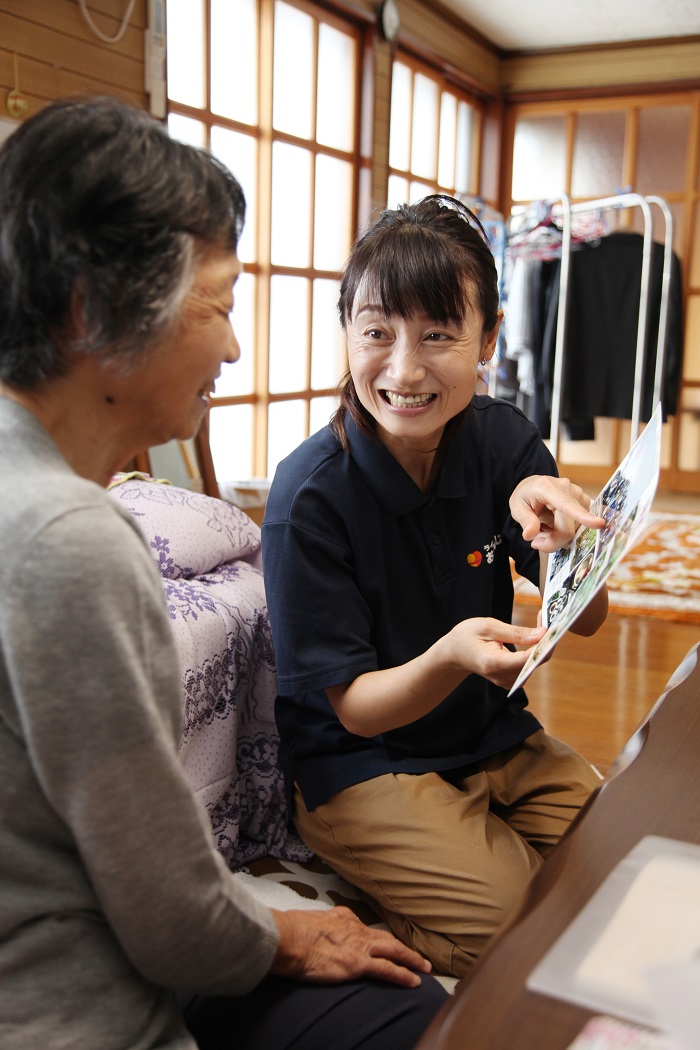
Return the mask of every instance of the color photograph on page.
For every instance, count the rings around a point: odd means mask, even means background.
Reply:
[[[653,501],[659,477],[661,440],[661,408],[659,404],[644,430],[623,461],[591,505],[591,512],[605,519],[606,525],[598,530],[581,525],[570,544],[549,555],[546,582],[543,597],[542,622],[548,629],[529,657],[508,695],[520,687],[550,652],[604,583],[614,567],[639,538]]]

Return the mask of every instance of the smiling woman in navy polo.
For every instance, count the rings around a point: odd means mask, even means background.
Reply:
[[[588,510],[589,500],[576,485],[556,477],[556,466],[534,426],[513,405],[475,394],[479,366],[494,353],[500,320],[495,266],[483,232],[471,212],[452,199],[437,195],[387,213],[357,242],[341,283],[340,316],[348,341],[349,372],[341,386],[341,404],[331,424],[305,442],[277,468],[263,523],[264,570],[279,679],[277,713],[285,777],[298,829],[310,846],[339,872],[373,898],[392,931],[431,960],[439,973],[465,974],[598,781],[581,755],[546,735],[528,709],[524,691],[506,694],[543,631],[511,626],[513,592],[509,558],[521,574],[539,584],[543,555],[569,541],[579,523],[602,525]],[[606,617],[607,601],[603,591],[574,626],[581,633],[592,633]]]

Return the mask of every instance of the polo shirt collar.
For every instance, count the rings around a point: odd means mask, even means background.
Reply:
[[[466,494],[464,454],[464,437],[469,415],[468,411],[448,447],[434,493],[426,494],[419,488],[385,446],[372,435],[360,430],[350,415],[345,413],[345,426],[350,452],[364,481],[381,507],[386,513],[397,516],[411,512],[428,503],[433,496],[444,498],[459,498]]]

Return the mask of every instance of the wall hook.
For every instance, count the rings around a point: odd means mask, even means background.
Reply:
[[[22,94],[19,86],[18,67],[18,57],[16,52],[13,53],[14,69],[14,87],[8,94],[6,100],[6,106],[7,110],[12,117],[16,119],[21,119],[28,108],[29,103],[27,98]]]

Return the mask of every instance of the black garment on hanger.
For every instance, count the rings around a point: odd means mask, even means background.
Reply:
[[[594,416],[631,419],[634,387],[643,249],[643,235],[632,232],[615,232],[592,244],[581,245],[570,257],[567,330],[562,381],[561,421],[569,426],[570,437],[591,436]],[[676,413],[682,363],[683,335],[683,309],[680,263],[674,252],[672,261],[661,399],[665,417]],[[653,243],[650,272],[641,419],[647,422],[652,413],[664,254],[663,245]],[[551,386],[553,371],[558,294],[551,294],[542,351],[541,374],[545,389],[542,396],[543,403],[551,405]],[[542,418],[538,423],[543,434],[549,433]]]
[[[538,266],[537,280],[534,284],[536,298],[533,304],[533,352],[535,359],[535,373],[536,379],[531,418],[538,427],[542,436],[546,438],[550,435],[551,423],[553,361],[556,338],[557,308],[559,293],[560,265],[559,259],[541,260]]]

